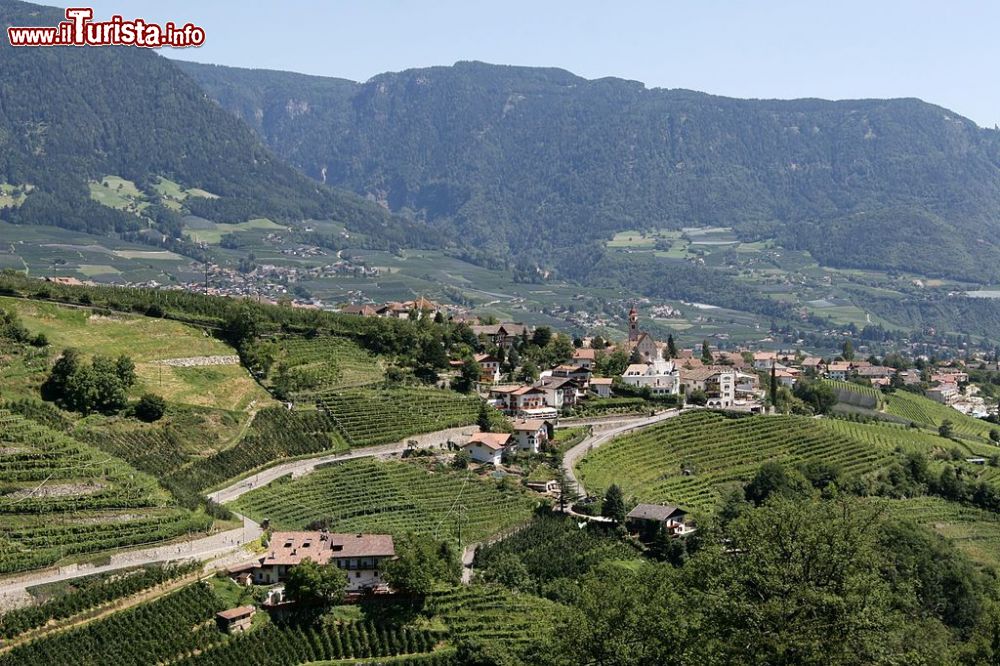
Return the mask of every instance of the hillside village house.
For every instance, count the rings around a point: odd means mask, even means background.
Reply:
[[[273,532],[264,555],[246,566],[256,584],[265,585],[283,582],[289,571],[306,559],[322,564],[333,564],[349,573],[347,591],[352,592],[383,588],[385,585],[379,574],[380,563],[395,556],[393,539],[391,535],[373,534],[343,534],[320,531]]]
[[[501,376],[500,367],[500,362],[497,358],[490,354],[476,354],[474,357],[475,361],[479,364],[481,371],[480,381],[484,383],[495,383],[499,381]]]
[[[624,383],[637,388],[648,388],[654,395],[677,395],[680,391],[680,372],[671,361],[666,361],[658,357],[654,361],[647,363],[634,363],[629,365],[621,377]]]
[[[609,378],[592,378],[590,381],[590,391],[601,398],[606,398],[611,397],[612,391],[613,379]]]
[[[572,379],[565,377],[542,376],[533,386],[545,392],[544,402],[546,406],[559,410],[566,406],[572,406],[576,403],[580,392],[577,383]]]
[[[846,362],[837,362],[828,364],[826,373],[828,378],[835,380],[846,381],[851,373],[851,364]]]
[[[524,324],[511,322],[488,325],[475,325],[471,326],[472,332],[477,336],[485,336],[494,346],[508,348],[513,345],[515,339],[523,335],[528,329]]]
[[[588,369],[592,369],[596,360],[596,350],[591,348],[579,348],[574,351],[571,363],[572,365]]]
[[[583,391],[587,390],[592,375],[592,371],[585,367],[577,367],[572,365],[564,364],[555,367],[551,371],[551,377],[564,377],[574,380],[578,388]]]
[[[927,389],[925,393],[926,397],[943,404],[949,404],[956,401],[960,395],[960,389],[956,384],[946,383]]]
[[[513,437],[516,442],[518,451],[534,454],[539,453],[544,445],[549,441],[553,433],[552,427],[548,422],[539,419],[515,420],[513,427]]]
[[[517,443],[512,437],[510,433],[498,433],[481,432],[473,434],[466,444],[461,446],[460,449],[468,452],[473,461],[496,466],[501,465],[504,454],[515,450]]]
[[[687,519],[687,512],[675,506],[671,505],[639,504],[627,514],[626,523],[630,530],[638,534],[644,539],[651,539],[661,527],[671,536],[676,537],[686,536],[694,532],[695,528]]]
[[[708,398],[707,407],[729,408],[735,405],[736,370],[727,369],[721,370],[710,366],[680,371],[681,392],[686,396],[697,390],[704,392]]]

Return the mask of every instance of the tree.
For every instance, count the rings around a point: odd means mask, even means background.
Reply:
[[[781,496],[797,498],[809,496],[809,482],[797,471],[788,472],[779,462],[768,462],[763,464],[753,478],[745,488],[745,496],[748,501],[758,506],[763,504],[773,496]]]
[[[827,383],[821,381],[811,380],[802,377],[796,384],[794,390],[794,395],[812,408],[815,414],[826,414],[837,402],[837,397],[832,387]]]
[[[288,571],[285,588],[288,597],[305,604],[330,605],[336,604],[343,600],[348,582],[348,573],[334,564],[319,564],[307,558]]]
[[[1000,431],[995,428],[991,428],[989,432],[989,439],[995,444],[1000,442]]]
[[[533,362],[529,360],[524,362],[517,374],[517,379],[523,382],[530,383],[536,381],[540,375],[540,371],[537,365]]]
[[[134,384],[136,380],[135,365],[131,358],[125,355],[120,355],[115,363],[115,372],[125,389],[131,388]]]
[[[481,432],[490,432],[492,427],[492,420],[489,412],[490,408],[484,400],[480,404],[477,420],[477,424]]]
[[[693,405],[702,406],[706,405],[708,400],[707,394],[701,389],[696,388],[689,392],[686,397],[686,402]]]
[[[843,344],[842,349],[842,353],[841,355],[844,360],[849,362],[854,360],[854,350],[852,341],[848,338]]]
[[[483,576],[484,581],[498,583],[511,589],[523,591],[528,590],[532,584],[532,579],[527,568],[518,556],[510,552],[504,552],[494,559],[484,571]]]
[[[472,391],[481,378],[482,371],[480,365],[471,355],[464,359],[458,376],[451,383],[452,389],[462,393],[468,393]]]
[[[161,396],[150,393],[145,393],[140,399],[136,405],[135,410],[136,417],[146,422],[154,422],[160,419],[164,415],[166,408],[166,402]]]
[[[770,372],[769,399],[772,407],[776,406],[778,389],[776,375],[776,364],[772,362]]]
[[[452,547],[447,542],[439,542],[427,535],[408,533],[395,539],[396,559],[382,561],[381,573],[392,589],[408,594],[422,596],[431,593],[437,584],[455,585],[461,581],[462,565]]]
[[[620,487],[616,484],[612,484],[606,491],[602,507],[602,516],[612,519],[617,525],[621,525],[625,522],[627,510],[623,493]]]
[[[471,455],[468,450],[459,450],[452,460],[452,466],[453,468],[462,470],[467,469],[471,461]]]
[[[710,349],[709,344],[707,340],[703,340],[702,346],[701,359],[704,364],[709,365],[713,364],[714,360],[713,356]]]
[[[553,336],[552,330],[546,326],[540,326],[535,329],[531,340],[532,344],[540,348],[548,345]]]
[[[666,345],[667,356],[668,360],[678,357],[678,351],[672,334],[668,334]]]
[[[953,434],[953,424],[951,420],[947,419],[944,419],[938,428],[939,435],[944,438],[952,438]]]

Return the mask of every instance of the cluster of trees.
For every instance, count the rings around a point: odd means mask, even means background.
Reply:
[[[998,615],[995,591],[985,578],[945,540],[914,525],[886,519],[876,508],[856,500],[792,499],[776,496],[758,507],[747,503],[739,513],[703,529],[698,549],[680,567],[650,563],[632,569],[602,562],[560,596],[571,609],[557,621],[550,643],[540,650],[538,663],[557,664],[602,663],[627,664],[749,663],[814,664],[985,663],[998,656],[994,635]]]
[[[45,347],[48,343],[46,336],[42,333],[32,336],[28,330],[22,323],[16,312],[6,310],[0,307],[0,340],[7,340],[15,343],[28,344],[38,347]]]
[[[135,365],[127,355],[121,355],[115,360],[102,356],[94,356],[89,364],[85,363],[79,351],[68,347],[59,357],[41,388],[42,396],[45,400],[53,401],[66,410],[87,414],[95,412],[114,415],[128,406],[127,392],[136,381]]]

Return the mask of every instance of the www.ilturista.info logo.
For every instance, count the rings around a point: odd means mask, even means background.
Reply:
[[[14,47],[29,46],[134,46],[149,48],[172,47],[180,48],[201,46],[205,40],[204,28],[188,23],[180,27],[171,21],[163,25],[147,22],[142,19],[125,20],[117,14],[107,21],[93,22],[93,8],[66,8],[65,13],[66,20],[53,27],[7,27],[9,43]]]

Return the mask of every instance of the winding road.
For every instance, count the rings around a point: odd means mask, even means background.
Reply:
[[[200,560],[217,567],[247,559],[242,547],[260,538],[262,531],[260,525],[246,517],[236,514],[243,522],[243,527],[184,542],[114,553],[106,565],[75,565],[27,573],[0,580],[0,610],[26,605],[34,599],[26,590],[30,587],[143,565],[186,560]],[[421,448],[437,447],[454,438],[471,433],[475,428],[464,427],[437,431],[392,444],[357,449],[346,452],[294,460],[271,467],[207,494],[208,498],[220,504],[228,503],[255,489],[263,487],[282,477],[290,475],[294,478],[308,474],[321,465],[368,457],[398,455],[410,447],[410,441],[415,438]],[[573,470],[576,463],[589,452],[623,434],[653,425],[681,414],[680,410],[673,409],[652,416],[614,419],[599,419],[577,422],[570,425],[591,425],[596,432],[565,452],[562,467],[582,495],[586,491]],[[476,544],[471,544],[463,552],[464,578],[471,577],[471,566]],[[597,518],[574,513],[570,509],[569,514],[592,520]]]

